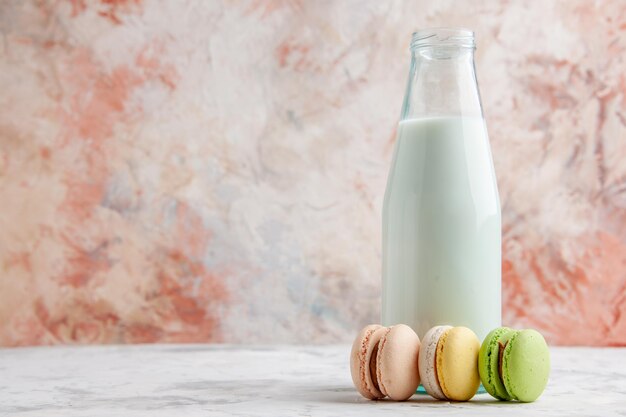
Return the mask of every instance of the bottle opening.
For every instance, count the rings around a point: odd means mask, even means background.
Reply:
[[[470,30],[461,28],[430,28],[428,29],[420,30],[413,33],[411,44],[411,50],[413,50],[424,47],[434,47],[443,46],[450,47],[475,48],[474,36],[474,32]]]

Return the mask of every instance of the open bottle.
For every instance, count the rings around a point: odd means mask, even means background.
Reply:
[[[421,338],[430,327],[445,324],[470,327],[482,340],[491,329],[501,325],[501,217],[498,191],[487,131],[483,116],[474,63],[474,35],[470,30],[441,28],[419,31],[413,34],[411,45],[411,63],[392,164],[389,174],[383,208],[383,276],[382,325],[409,324]]]

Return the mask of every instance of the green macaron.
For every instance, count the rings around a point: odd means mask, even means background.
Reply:
[[[519,331],[501,327],[490,332],[484,340],[479,353],[479,372],[484,388],[494,397],[501,400],[518,400],[524,402],[531,402],[537,399],[543,391],[547,383],[550,367],[549,350],[543,337],[536,331],[531,329]]]

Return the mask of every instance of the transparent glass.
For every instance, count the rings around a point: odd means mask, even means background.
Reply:
[[[475,48],[473,32],[462,29],[443,29],[428,29],[414,33],[411,45],[411,62],[408,81],[402,111],[401,120],[413,118],[443,116],[483,117],[475,71],[473,53]]]
[[[413,34],[409,75],[383,206],[383,275],[382,324],[407,323],[422,337],[431,326],[445,324],[469,326],[482,340],[491,329],[501,325],[501,225],[500,204],[488,136],[482,111],[473,57],[475,47],[473,31],[443,28],[420,31]]]

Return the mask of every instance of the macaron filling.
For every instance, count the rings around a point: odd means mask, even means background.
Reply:
[[[503,382],[503,356],[507,345],[510,338],[515,335],[517,331],[504,327],[495,329],[488,334],[480,350],[479,357],[479,370],[482,382],[486,390],[494,397],[501,400],[511,400],[510,396]]]
[[[498,377],[499,377],[502,382],[503,380],[503,371],[502,373],[503,361],[504,354],[507,344],[508,346],[509,341],[507,339],[504,344],[500,341],[498,341]]]
[[[442,355],[444,348],[446,339],[448,335],[452,329],[448,329],[442,333],[437,344],[436,354],[435,352],[436,380],[438,385],[446,398],[449,398],[449,394],[446,386],[441,375],[442,371]]]
[[[436,384],[439,388],[441,391],[441,384],[439,380],[439,376],[437,370],[437,362],[438,350],[439,349],[435,350],[434,363],[435,371],[434,375]],[[445,393],[444,395],[442,390],[442,393],[445,399]]]
[[[370,375],[373,386],[376,390],[380,391],[380,389],[377,376],[377,357],[379,346],[378,342],[373,348],[370,360],[369,367]]]
[[[378,366],[381,360],[382,355],[381,354],[387,341],[387,336],[391,330],[390,326],[382,337],[376,348],[377,349],[376,356],[377,365],[376,368],[376,378],[371,378],[377,381],[378,389],[384,396],[388,396],[388,393],[383,383],[382,371],[380,366]]]

